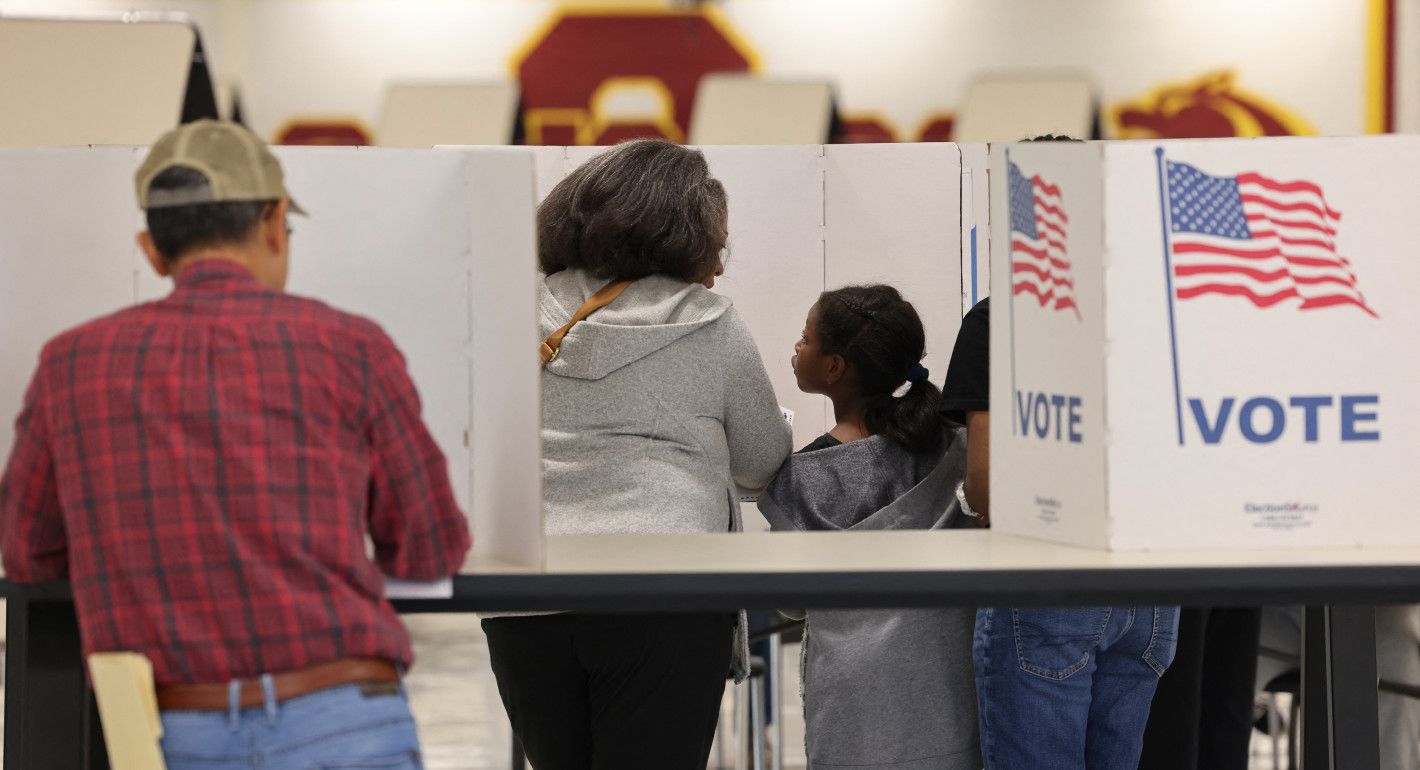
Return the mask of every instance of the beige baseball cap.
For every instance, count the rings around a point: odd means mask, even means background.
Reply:
[[[139,205],[143,210],[211,203],[290,199],[280,164],[263,141],[248,129],[235,123],[203,119],[183,125],[166,133],[153,144],[148,155],[134,175]],[[191,168],[206,177],[208,185],[174,190],[150,190],[151,183],[161,172],[174,167]],[[292,199],[288,205],[293,213],[306,214]]]

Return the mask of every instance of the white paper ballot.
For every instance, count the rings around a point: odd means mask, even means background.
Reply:
[[[453,594],[452,577],[429,582],[404,580],[385,576],[385,594],[388,599],[436,599],[451,598]]]

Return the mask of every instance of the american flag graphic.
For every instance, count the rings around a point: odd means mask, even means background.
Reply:
[[[1336,236],[1341,214],[1328,205],[1321,187],[1309,181],[1278,181],[1253,172],[1231,176],[1211,176],[1188,164],[1167,161],[1167,184],[1175,292],[1179,301],[1210,294],[1242,297],[1261,309],[1292,302],[1302,311],[1350,305],[1376,316],[1365,300],[1349,261],[1336,252]]]
[[[1027,177],[1016,163],[1008,161],[1011,271],[1014,295],[1029,294],[1034,296],[1041,307],[1052,307],[1056,310],[1072,310],[1079,319],[1080,313],[1075,299],[1071,263],[1067,254],[1067,230],[1069,219],[1063,210],[1061,189],[1038,176]]]

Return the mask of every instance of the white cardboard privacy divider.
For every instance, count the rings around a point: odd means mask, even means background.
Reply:
[[[291,191],[312,216],[293,218],[291,290],[378,321],[403,352],[423,402],[425,420],[445,454],[460,503],[471,516],[478,551],[506,561],[537,566],[542,560],[537,427],[537,385],[531,331],[520,340],[506,330],[534,323],[532,163],[526,154],[493,149],[446,152],[333,148],[278,148]],[[154,276],[131,244],[143,221],[133,201],[132,176],[145,151],[131,148],[0,151],[0,311],[0,414],[4,415],[0,436],[8,453],[11,424],[42,343],[67,327],[134,302],[158,298],[169,292],[169,283]],[[508,365],[504,345],[524,344],[529,371]],[[523,520],[506,522],[505,505]]]
[[[387,85],[377,124],[375,137],[379,146],[428,149],[436,145],[505,145],[513,141],[519,98],[518,84],[508,80],[420,82],[398,82]]]
[[[913,145],[830,145],[825,147],[825,287],[830,289],[849,284],[882,283],[894,285],[917,310],[927,332],[925,365],[937,385],[943,380],[960,323],[962,282],[960,245],[962,236],[961,155],[955,144],[933,143]]]
[[[472,507],[475,524],[475,552],[516,564],[542,567],[545,558],[541,453],[541,370],[537,363],[537,306],[536,238],[533,213],[536,199],[532,159],[519,150],[501,149],[449,150],[466,156],[465,180],[469,193],[469,221],[476,247],[472,264],[472,343],[470,349],[472,440]]]
[[[0,454],[7,458],[13,443],[14,422],[44,343],[58,332],[135,302],[134,267],[140,259],[134,236],[143,226],[134,198],[132,177],[143,151],[122,146],[89,149],[0,149]]]
[[[130,144],[149,141],[180,118],[196,36],[193,27],[171,14],[168,20],[121,21],[116,15],[113,20],[18,18],[0,18],[0,103],[0,146],[55,146],[77,144]]]
[[[794,434],[796,448],[821,434],[832,415],[824,398],[799,392],[789,361],[808,310],[823,289],[826,268],[824,159],[822,146],[724,146],[703,148],[712,172],[725,186],[729,202],[730,252],[725,274],[717,279],[716,290],[730,297],[754,335],[780,403],[795,413]]]
[[[992,338],[992,526],[1007,532],[1117,549],[1236,548],[1407,545],[1420,544],[1420,520],[1413,515],[1420,481],[1412,466],[1420,445],[1420,401],[1414,345],[1420,329],[1420,308],[1414,300],[1420,265],[1414,258],[1412,179],[1420,172],[1420,139],[1386,137],[1361,139],[1245,140],[994,146],[992,152],[993,272],[1001,277]],[[1079,313],[1055,296],[1043,306],[1036,297],[1043,285],[1069,293]]]
[[[958,144],[962,157],[961,223],[962,241],[962,304],[964,313],[990,294],[990,220],[989,146],[985,144]]]
[[[1041,134],[1061,134],[1076,137],[1090,137],[1095,116],[1095,100],[1091,83],[1087,74],[1041,72],[996,75],[978,78],[969,87],[953,131],[955,138],[967,142],[1010,142]]]
[[[520,149],[533,154],[535,167],[535,190],[536,200],[540,203],[551,191],[556,184],[562,180],[574,165],[568,158],[569,148],[558,146],[531,146]]]
[[[817,144],[828,141],[833,113],[833,86],[827,79],[774,79],[738,73],[712,73],[702,77],[697,87],[688,134],[688,142],[703,145],[745,145]]]

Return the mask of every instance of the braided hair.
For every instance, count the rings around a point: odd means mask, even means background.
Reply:
[[[882,434],[913,452],[929,452],[941,448],[945,434],[945,421],[938,411],[939,389],[927,379],[927,371],[919,364],[925,353],[925,333],[917,311],[895,288],[887,285],[847,286],[821,294],[817,304],[817,331],[825,355],[841,355],[852,369],[865,404],[864,425],[871,434]],[[901,397],[893,394],[907,381],[911,385]]]

